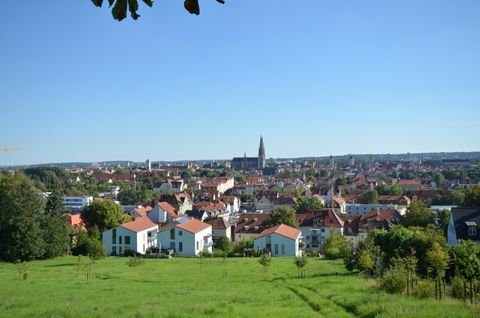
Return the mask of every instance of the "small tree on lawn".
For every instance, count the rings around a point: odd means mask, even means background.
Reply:
[[[361,250],[358,259],[358,267],[361,272],[368,278],[370,277],[374,266],[374,262],[373,258],[371,254],[368,250]]]
[[[299,278],[304,277],[305,277],[305,266],[307,265],[308,259],[306,256],[302,256],[300,257],[296,257],[295,260],[295,264],[297,268],[297,273]]]
[[[264,270],[265,279],[267,279],[268,271],[268,269],[271,264],[271,256],[269,255],[270,254],[264,253],[260,256],[259,263],[263,266]]]
[[[426,260],[428,264],[429,269],[433,275],[435,279],[435,291],[436,299],[442,299],[442,289],[444,289],[445,284],[444,279],[446,270],[448,266],[449,260],[449,256],[447,251],[443,248],[442,248],[438,242],[434,242],[431,248],[427,251],[426,256]]]

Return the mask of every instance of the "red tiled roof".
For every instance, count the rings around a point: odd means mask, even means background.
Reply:
[[[207,220],[205,222],[211,225],[213,229],[227,229],[231,227],[231,226],[224,218],[220,217],[221,218],[218,218]]]
[[[295,240],[300,236],[301,232],[300,230],[294,228],[284,224],[280,224],[271,228],[266,229],[256,237],[259,238],[275,233],[281,235],[290,239]]]
[[[197,220],[196,219],[192,219],[188,221],[180,224],[175,225],[177,226],[177,227],[189,232],[193,233],[197,233],[210,227],[212,226],[208,224]]]
[[[157,203],[160,207],[161,208],[165,211],[171,213],[176,213],[176,209],[169,203],[164,201],[163,202],[159,202]]]
[[[135,220],[121,225],[124,228],[134,232],[140,232],[146,230],[150,228],[157,227],[157,224],[153,223],[148,217],[140,217]]]

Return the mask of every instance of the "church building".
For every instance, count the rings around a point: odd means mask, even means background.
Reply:
[[[258,152],[258,157],[246,157],[246,153],[243,157],[236,157],[232,159],[231,167],[235,170],[253,170],[257,169],[262,170],[265,168],[266,164],[265,150],[263,140],[263,136],[260,139],[260,144]]]

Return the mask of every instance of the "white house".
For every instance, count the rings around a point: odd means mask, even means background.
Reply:
[[[172,221],[179,217],[176,213],[175,209],[172,205],[167,202],[158,202],[151,210],[147,215],[152,221],[156,223],[159,223],[174,222]]]
[[[93,197],[91,196],[81,196],[71,197],[67,196],[63,198],[63,204],[65,209],[70,212],[81,212],[86,206],[90,205],[93,201]]]
[[[147,217],[141,217],[133,221],[121,225],[115,228],[103,232],[102,239],[104,245],[109,255],[123,255],[127,249],[141,254],[145,254],[146,250],[150,247],[156,247],[157,243],[157,239],[158,225],[154,223]]]
[[[201,252],[205,250],[211,253],[213,244],[212,237],[212,226],[203,222],[193,219],[183,219],[181,223],[173,223],[161,228],[158,234],[158,247],[162,249],[170,248],[175,250],[175,254],[181,256],[197,256]]]
[[[231,231],[231,226],[224,218],[220,217],[221,218],[216,218],[205,221],[212,226],[212,232],[213,238],[214,240],[219,238],[219,237],[223,236],[227,237],[231,242],[232,238]]]
[[[258,251],[266,249],[270,251],[272,256],[301,256],[301,252],[299,246],[301,234],[301,231],[284,224],[280,224],[271,228],[268,228],[258,235],[254,242],[254,248]]]

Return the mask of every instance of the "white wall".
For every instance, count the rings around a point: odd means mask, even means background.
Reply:
[[[119,227],[112,229],[105,231],[102,236],[102,241],[107,251],[108,256],[113,252],[115,246],[115,251],[117,255],[122,255],[125,251],[125,249],[129,249],[138,253],[145,254],[146,249],[150,247],[155,247],[157,244],[157,226],[148,229],[140,232],[134,232],[120,226]],[[116,244],[112,244],[112,233],[114,229],[116,230]],[[130,244],[125,244],[125,239],[126,235],[130,237]],[[151,232],[151,240],[148,239],[148,232]],[[121,245],[120,242],[120,236],[121,238]]]
[[[158,248],[171,248],[171,242],[174,242],[175,254],[181,256],[196,256],[205,249],[212,253],[212,247],[213,243],[212,238],[212,230],[211,226],[206,229],[195,234],[184,230],[178,227],[174,227],[175,233],[175,239],[173,240],[170,239],[170,232],[171,228],[164,231],[158,232]],[[180,243],[182,243],[182,251],[179,250]],[[197,246],[197,241],[198,243],[198,249]],[[205,235],[207,237],[205,240]]]
[[[272,257],[291,256],[299,256],[301,255],[299,247],[299,237],[295,240],[290,239],[284,236],[274,233],[270,235],[271,239],[271,253]],[[266,246],[266,241],[268,236],[263,236],[263,237],[255,239],[254,244],[254,248],[257,250],[263,250]],[[276,252],[276,244],[278,247],[278,253],[274,253]],[[284,254],[283,250],[282,245],[284,248]]]

